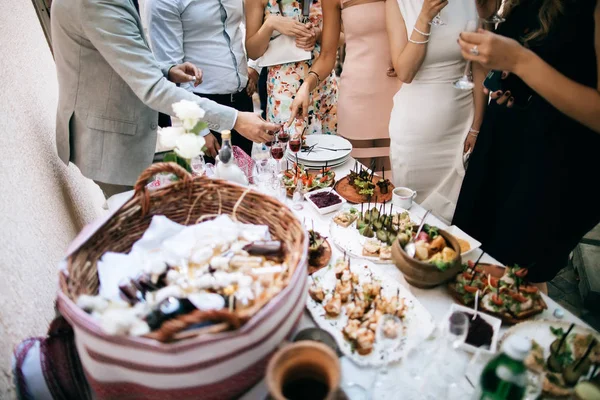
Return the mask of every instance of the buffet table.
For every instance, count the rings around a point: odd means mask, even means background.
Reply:
[[[436,323],[440,323],[448,313],[451,306],[454,302],[445,285],[432,289],[419,289],[408,284],[399,270],[392,264],[376,264],[377,272],[389,279],[398,282],[410,291],[429,312]],[[342,386],[350,382],[357,384],[368,390],[371,386],[377,373],[376,367],[360,367],[343,355],[341,359],[342,377]],[[320,215],[305,201],[302,210],[294,211],[300,221],[304,221],[306,228],[313,228],[325,237],[330,237],[329,226],[335,213]],[[544,312],[532,318],[536,320],[546,320],[555,321],[554,312],[559,309],[562,315],[561,321],[589,328],[587,324],[546,296],[542,295],[548,307]],[[391,363],[387,370],[397,383],[394,387],[387,388],[388,393],[391,398],[397,397],[398,393],[407,382],[402,380],[407,377],[406,370],[402,371],[403,363]],[[268,394],[264,379],[241,398],[246,400],[265,399]],[[334,168],[338,180],[347,175],[356,162],[351,158],[346,163]],[[295,332],[317,326],[306,309]],[[127,192],[109,199],[109,205],[112,210],[117,208],[131,197],[132,192]],[[420,221],[425,214],[426,210],[415,203],[409,211],[413,221]],[[429,213],[426,222],[432,225],[444,228],[448,225]],[[463,398],[473,391],[472,384],[466,379],[461,383]],[[330,241],[332,248],[332,263],[343,256],[343,252]],[[463,262],[470,260],[475,261],[481,254],[481,249],[474,249],[468,256],[463,258]],[[502,264],[486,253],[481,259],[481,263]],[[508,328],[504,325],[499,333],[500,339]],[[360,264],[360,258],[352,258],[351,264]],[[292,208],[292,202],[289,198],[284,201]],[[402,398],[407,398],[405,392]]]
[[[448,312],[450,306],[454,301],[444,286],[426,290],[411,287],[405,280],[401,272],[392,264],[378,264],[377,268],[386,276],[399,282],[408,289],[422,304],[429,312],[438,324]],[[341,357],[342,377],[342,383],[351,381],[368,389],[375,378],[376,368],[360,367],[345,357]],[[320,215],[305,202],[303,209],[296,212],[300,220],[304,220],[307,227],[314,225],[314,229],[325,236],[329,236],[329,225],[334,214]],[[556,309],[561,309],[563,313],[562,321],[572,322],[587,327],[588,325],[544,294],[544,298],[549,308],[532,319],[556,320],[553,314]],[[264,379],[242,398],[248,400],[265,399],[268,394]],[[350,169],[354,166],[354,159],[349,159],[346,163],[334,169],[337,177],[341,178],[349,173]],[[415,203],[409,211],[414,221],[420,221],[427,210]],[[306,310],[297,329],[298,330],[316,326],[309,313]],[[430,214],[425,222],[440,227],[448,227],[441,220]],[[402,362],[388,368],[390,375],[401,374]],[[475,249],[463,262],[470,260],[474,261],[481,255],[481,250]],[[343,256],[342,252],[332,244],[333,250],[331,262]],[[497,260],[486,254],[481,259],[482,263],[500,264]],[[500,333],[501,338],[507,327],[503,326]],[[291,207],[291,199],[286,200]],[[360,263],[359,259],[353,260],[356,263]]]

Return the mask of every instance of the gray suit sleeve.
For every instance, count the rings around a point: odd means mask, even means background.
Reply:
[[[82,0],[82,23],[84,31],[87,37],[104,58],[129,86],[140,99],[151,108],[166,114],[173,115],[172,104],[184,99],[196,102],[205,110],[205,120],[211,130],[228,130],[232,129],[237,118],[237,111],[229,107],[222,106],[214,102],[194,95],[170,82],[164,77],[170,66],[158,64],[143,37],[134,14],[136,11],[131,2],[127,0]]]

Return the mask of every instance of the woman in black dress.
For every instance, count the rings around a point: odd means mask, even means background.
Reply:
[[[546,282],[567,264],[568,255],[587,232],[600,222],[600,200],[596,194],[600,185],[600,95],[598,66],[600,62],[600,0],[563,0],[508,0],[505,6],[506,21],[500,25],[497,34],[481,30],[473,33],[463,32],[459,40],[463,56],[489,69],[504,71],[504,86],[491,97],[500,99],[489,104],[463,183],[453,222],[483,243],[483,249],[501,262],[530,268],[529,278],[544,290]]]

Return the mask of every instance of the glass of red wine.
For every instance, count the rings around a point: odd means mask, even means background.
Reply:
[[[302,140],[301,135],[297,134],[299,135],[294,135],[291,139],[288,144],[289,148],[292,153],[297,154],[299,150],[300,151],[302,144]]]
[[[284,155],[285,146],[286,145],[279,141],[275,141],[272,145],[270,149],[271,155],[276,161],[277,163],[277,174],[279,175],[281,171],[280,163]]]
[[[282,128],[278,134],[277,136],[277,140],[283,143],[284,145],[287,144],[290,139],[290,135],[288,132],[287,133],[283,127]]]

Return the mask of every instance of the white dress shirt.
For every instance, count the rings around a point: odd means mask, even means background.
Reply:
[[[191,83],[180,85],[190,91],[205,94],[233,94],[245,89],[248,81],[248,63],[244,45],[245,33],[243,28],[244,18],[243,0],[147,0],[145,4],[148,30],[152,49],[158,61],[179,64],[183,62],[191,62],[203,71],[203,82],[195,88]]]

